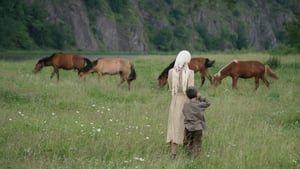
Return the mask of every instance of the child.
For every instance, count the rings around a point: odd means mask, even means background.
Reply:
[[[198,93],[195,87],[190,87],[186,90],[186,94],[189,99],[184,105],[183,109],[183,113],[185,118],[184,120],[185,130],[185,138],[184,145],[188,155],[194,158],[198,157],[199,152],[201,147],[202,139],[202,130],[205,129],[205,116],[204,118],[205,109],[210,106],[210,104],[206,98]]]

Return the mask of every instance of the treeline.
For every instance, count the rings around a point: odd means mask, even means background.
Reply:
[[[65,49],[74,46],[74,40],[70,31],[70,28],[66,25],[64,23],[54,24],[49,23],[47,10],[38,3],[31,4],[27,3],[23,0],[2,0],[0,3],[0,49],[20,49],[24,50],[39,49]]]
[[[200,22],[188,23],[194,20],[187,21],[187,17],[193,17],[193,12],[198,11],[205,5],[212,10],[218,6],[221,11],[220,6],[225,5],[224,14],[229,12],[232,17],[238,18],[243,8],[237,5],[238,1],[234,0],[187,0],[184,2],[176,0],[138,0],[134,1],[130,0],[84,0],[89,16],[90,23],[95,25],[95,20],[99,11],[112,19],[117,23],[121,23],[125,25],[131,25],[132,28],[137,27],[142,27],[147,50],[168,51],[172,51],[185,46],[191,46],[192,49],[204,51],[231,49],[244,49],[251,48],[248,41],[247,26],[243,21],[237,21],[239,26],[234,32],[225,26],[220,27],[218,34],[210,34],[207,25]],[[63,22],[51,23],[50,24],[48,10],[37,1],[19,0],[14,0],[4,1],[0,1],[0,50],[12,50],[19,49],[23,50],[42,49],[52,49],[65,50],[76,49],[76,45],[71,26]],[[285,30],[276,35],[277,41],[284,46],[290,46],[300,51],[300,16],[297,12],[299,8],[292,8],[290,1],[280,0],[275,0],[275,3],[279,4],[288,8],[295,12],[295,19],[285,24]],[[245,1],[250,7],[253,1]]]
[[[195,49],[201,51],[210,51],[232,49],[247,49],[251,48],[249,41],[248,23],[241,19],[242,13],[244,13],[248,10],[247,7],[252,6],[253,9],[258,1],[252,0],[243,0],[239,1],[235,0],[187,0],[184,2],[176,0],[165,0],[163,1],[147,1],[139,3],[139,7],[146,10],[149,13],[158,12],[156,19],[164,20],[164,25],[160,27],[150,22],[146,23],[145,22],[146,30],[149,36],[149,41],[151,45],[153,45],[155,50],[166,51],[172,51],[187,45],[187,43],[193,43]],[[265,3],[271,6],[273,5],[275,9],[279,6],[290,10],[296,16],[292,21],[284,23],[284,30],[278,30],[275,33],[276,38],[280,48],[289,49],[296,49],[300,51],[300,16],[298,12],[300,7],[295,6],[292,4],[297,4],[296,1],[274,0]],[[229,16],[239,25],[237,29],[233,31],[229,26],[225,24],[218,28],[218,33],[210,33],[207,23],[197,22],[191,24],[187,24],[187,19],[189,16],[192,23],[193,21],[192,17],[205,8],[209,9],[205,11],[214,11],[224,13],[224,18]],[[118,8],[122,8],[123,3],[116,3]],[[217,18],[217,22],[225,22],[218,18]],[[262,48],[269,49],[269,44]],[[113,0],[119,2],[124,0]],[[100,1],[98,0],[88,0],[91,1]],[[258,12],[254,10],[251,12]],[[164,16],[168,16],[165,19]]]

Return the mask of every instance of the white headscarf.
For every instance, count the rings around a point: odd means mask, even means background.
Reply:
[[[173,96],[178,92],[179,82],[181,82],[182,90],[185,94],[186,87],[187,89],[188,71],[189,70],[188,63],[189,63],[191,59],[191,55],[189,51],[185,50],[181,50],[183,51],[180,51],[176,58],[174,66],[174,69],[172,79],[172,96]]]

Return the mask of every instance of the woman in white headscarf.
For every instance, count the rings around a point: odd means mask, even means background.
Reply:
[[[190,86],[194,86],[194,72],[188,68],[188,64],[191,59],[191,55],[189,51],[184,50],[180,51],[176,58],[175,63],[173,68],[169,70],[168,75],[168,80],[169,88],[172,93],[172,97],[169,112],[168,126],[167,133],[167,143],[170,143],[171,147],[171,153],[174,158],[176,155],[177,144],[183,144],[184,134],[184,117],[182,111],[184,103],[188,100],[185,94],[186,89]]]

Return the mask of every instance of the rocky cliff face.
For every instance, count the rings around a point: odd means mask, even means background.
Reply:
[[[134,28],[125,26],[126,25],[119,24],[100,13],[97,17],[95,24],[95,32],[100,35],[99,40],[104,44],[105,48],[110,50],[117,51],[144,51],[145,47],[143,37],[143,29],[138,27]]]
[[[101,50],[126,51],[144,51],[151,50],[149,42],[149,36],[145,31],[144,24],[149,22],[149,17],[153,25],[162,25],[160,20],[153,21],[148,13],[139,8],[138,4],[134,5],[138,12],[136,16],[140,23],[133,26],[117,20],[107,16],[106,13],[99,9],[93,21],[89,18],[88,10],[83,0],[66,0],[62,1],[52,0],[43,0],[41,3],[46,7],[50,15],[49,21],[53,23],[64,23],[70,25],[75,38],[76,48],[88,50]],[[291,12],[278,4],[271,6],[263,0],[252,1],[252,3],[244,8],[250,8],[246,11],[241,12],[237,10],[226,10],[227,14],[221,13],[225,11],[218,8],[207,8],[207,6],[203,6],[187,16],[186,26],[192,28],[198,24],[205,25],[210,35],[219,36],[224,33],[224,26],[232,36],[238,38],[241,25],[244,25],[244,32],[247,43],[247,47],[258,49],[268,49],[274,47],[279,43],[277,34],[284,30],[283,23],[292,19],[293,15]],[[231,44],[225,45],[224,48],[236,48]],[[187,40],[194,43],[192,38]],[[296,6],[300,3],[295,1]]]
[[[84,4],[81,0],[69,0],[59,1],[59,2],[55,0],[46,0],[42,2],[46,7],[48,11],[50,16],[49,21],[53,23],[58,23],[62,22],[71,25],[72,30],[76,45],[79,49],[92,50],[98,50],[99,46],[97,41],[91,29],[88,16],[87,15],[87,10]]]

